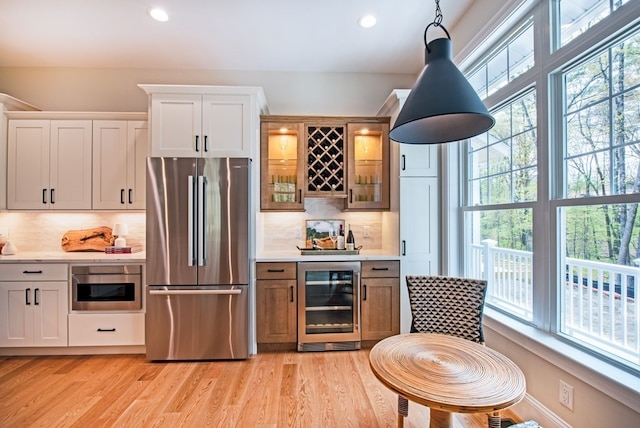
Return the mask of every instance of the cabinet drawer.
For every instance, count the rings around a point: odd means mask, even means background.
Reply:
[[[297,266],[295,262],[276,262],[270,263],[257,263],[256,272],[257,279],[296,279]]]
[[[69,346],[107,346],[144,345],[144,313],[132,313],[104,314],[69,314]]]
[[[363,278],[380,277],[399,277],[399,270],[400,268],[399,261],[386,261],[363,261],[361,265],[362,272],[361,274]]]
[[[12,264],[0,264],[0,278],[4,281],[68,281],[68,264],[62,264],[20,263]]]

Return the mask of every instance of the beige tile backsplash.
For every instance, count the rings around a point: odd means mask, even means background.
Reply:
[[[140,212],[132,213],[121,213],[95,212],[79,213],[67,212],[63,213],[47,212],[5,212],[0,214],[0,233],[8,233],[9,240],[16,245],[19,251],[61,251],[61,240],[64,233],[69,230],[86,229],[102,226],[112,227],[116,223],[124,223],[128,225],[129,233],[126,237],[127,245],[136,248],[144,249],[145,237],[145,214]]]

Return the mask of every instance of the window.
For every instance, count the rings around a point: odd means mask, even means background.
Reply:
[[[558,29],[559,35],[557,44],[560,48],[565,45],[603,19],[610,15],[610,13],[629,1],[630,0],[555,0],[556,6],[556,13],[559,17],[560,24]]]
[[[640,216],[637,212],[640,188],[640,34],[635,34],[609,46],[562,73],[564,108],[564,198],[557,201],[562,237],[558,240],[562,289],[560,295],[561,333],[620,358],[639,363],[640,304],[636,292],[640,279]]]
[[[494,127],[486,133],[462,142],[459,162],[464,185],[461,205],[464,245],[460,267],[466,276],[488,279],[487,305],[626,369],[633,373],[640,373],[640,211],[640,49],[640,2],[585,0],[539,0],[527,20],[502,33],[509,35],[482,50],[486,53],[468,68],[467,76],[497,121]],[[562,38],[563,52],[553,52],[552,45]],[[627,2],[624,14],[614,12]],[[581,38],[582,43],[567,43],[574,38]],[[604,22],[596,30],[591,28],[598,22]]]
[[[536,103],[535,90],[530,90],[492,113],[497,122],[491,130],[470,140],[468,146],[468,204],[475,206],[466,213],[468,275],[488,280],[487,302],[500,307],[527,320],[532,320],[532,242],[533,238],[532,209],[522,203],[536,200],[537,190]]]

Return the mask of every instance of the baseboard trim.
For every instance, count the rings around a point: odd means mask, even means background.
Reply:
[[[572,426],[559,417],[534,398],[528,394],[526,394],[522,401],[510,408],[511,411],[517,415],[519,420],[534,420],[540,424],[543,428],[572,428]]]

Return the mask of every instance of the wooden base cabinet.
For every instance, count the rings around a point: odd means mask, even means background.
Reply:
[[[399,273],[400,265],[399,261],[363,261],[361,267],[362,271],[361,290],[361,307],[362,341],[377,341],[400,333],[400,310],[399,296],[400,284]]]
[[[38,347],[67,346],[68,284],[68,268],[66,264],[2,264],[0,270],[0,347]]]
[[[297,340],[297,328],[296,263],[292,262],[280,262],[276,263],[257,263],[256,301],[257,339],[258,344],[265,343],[290,343],[294,344]]]

